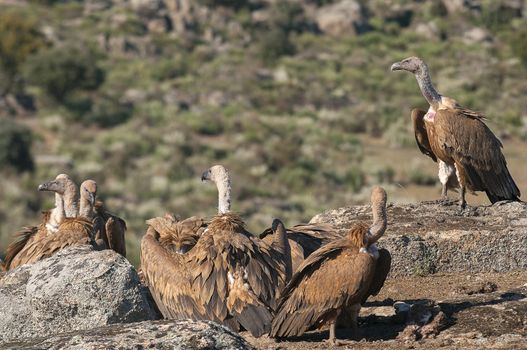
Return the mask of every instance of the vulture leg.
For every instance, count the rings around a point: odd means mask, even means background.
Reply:
[[[461,209],[465,209],[466,207],[466,202],[465,197],[466,187],[463,185],[460,186],[460,191],[459,204]]]
[[[335,337],[336,331],[336,320],[334,320],[334,321],[330,323],[329,336],[328,342],[333,345],[336,345],[336,335]]]

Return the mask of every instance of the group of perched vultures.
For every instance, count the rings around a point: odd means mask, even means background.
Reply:
[[[379,293],[390,270],[391,256],[387,250],[377,248],[376,243],[387,229],[386,192],[380,186],[371,190],[372,222],[356,222],[343,237],[329,224],[303,224],[286,228],[278,218],[258,236],[247,231],[241,217],[231,211],[231,181],[227,168],[217,164],[202,174],[202,180],[213,182],[218,189],[218,214],[211,218],[193,217],[181,220],[170,214],[147,220],[148,228],[141,242],[141,275],[144,283],[148,286],[159,309],[165,318],[211,320],[222,324],[235,331],[246,330],[256,337],[266,334],[278,338],[301,335],[309,330],[329,326],[329,341],[335,343],[336,325],[357,329],[358,312],[369,296]],[[466,206],[465,191],[485,191],[490,201],[519,200],[520,193],[507,168],[500,142],[485,124],[481,114],[462,107],[453,99],[440,95],[432,85],[427,66],[420,58],[412,57],[392,65],[390,70],[405,70],[414,74],[423,95],[430,105],[428,111],[413,110],[411,116],[419,149],[438,163],[442,194],[441,204],[447,197],[447,189],[459,190],[459,204],[462,209]],[[55,192],[55,208],[44,213],[40,226],[24,228],[8,247],[2,269],[7,270],[43,259],[68,246],[89,244],[98,249],[112,249],[125,256],[125,222],[105,209],[102,203],[96,200],[97,186],[94,180],[84,180],[79,189],[68,175],[60,174],[53,180],[40,185],[38,190]]]

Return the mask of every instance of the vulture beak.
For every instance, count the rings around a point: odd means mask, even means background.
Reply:
[[[89,201],[92,206],[96,205],[95,204],[96,196],[96,194],[92,192],[89,192]]]
[[[209,168],[207,171],[206,169],[206,171],[202,173],[201,180],[203,182],[208,180],[212,180],[210,179],[211,173]]]
[[[283,224],[280,219],[275,218],[272,223],[272,224],[271,228],[273,232],[276,232],[279,228],[283,228],[285,229]]]
[[[41,191],[48,191],[60,193],[64,192],[64,188],[63,184],[60,183],[55,180],[51,181],[49,181],[41,184],[38,186],[38,190]]]
[[[404,69],[401,64],[400,62],[395,62],[397,63],[392,64],[390,69],[391,71],[404,70]]]

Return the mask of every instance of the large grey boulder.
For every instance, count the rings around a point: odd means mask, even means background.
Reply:
[[[335,36],[346,35],[352,35],[359,34],[366,30],[367,26],[367,19],[365,15],[365,12],[360,2],[353,0],[343,0],[321,7],[317,12],[315,21],[322,32]]]
[[[391,275],[425,275],[437,272],[504,272],[527,268],[527,203],[513,202],[509,203],[501,202],[490,206],[470,207],[461,212],[455,201],[446,206],[430,203],[409,204],[403,205],[396,204],[388,206],[388,228],[385,234],[379,241],[379,245],[388,249],[392,256],[392,264]],[[355,221],[363,220],[371,223],[371,207],[367,205],[329,210],[314,217],[311,222],[326,222],[335,225],[343,235]]]
[[[161,349],[184,350],[244,350],[252,348],[244,339],[224,327],[209,321],[192,321],[188,320],[170,321],[149,321],[127,324],[119,324],[62,334],[39,339],[28,339],[13,343],[1,344],[0,348],[13,350],[18,349],[34,350],[53,349],[68,349],[73,350],[96,349]]]
[[[23,338],[41,337],[70,331],[87,329],[115,323],[126,323],[158,319],[159,317],[147,289],[141,285],[136,271],[125,258],[111,250],[95,251],[88,246],[83,246],[63,250],[49,258],[30,265],[24,265],[5,274],[0,280],[0,343]]]

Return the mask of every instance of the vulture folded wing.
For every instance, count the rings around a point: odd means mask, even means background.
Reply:
[[[424,154],[428,156],[436,162],[437,162],[437,158],[435,154],[434,154],[430,145],[425,123],[423,119],[426,113],[425,111],[418,109],[414,109],[411,114],[412,122],[414,130],[415,139],[419,149]]]
[[[193,291],[199,295],[199,300],[204,303],[206,313],[205,318],[221,323],[235,330],[241,325],[255,336],[259,336],[269,331],[272,316],[269,310],[274,304],[274,299],[279,278],[276,268],[277,264],[269,251],[270,247],[259,243],[243,231],[235,233],[217,228],[212,229],[209,225],[209,230],[201,237],[195,247],[188,254],[188,263],[192,266],[191,277]],[[241,279],[240,283],[236,282]]]
[[[366,282],[364,281],[365,275],[359,272],[362,268],[359,264],[361,259],[353,259],[359,255],[359,248],[350,245],[349,240],[342,239],[327,244],[308,257],[300,267],[284,290],[278,308],[278,312],[273,321],[270,335],[276,337],[297,336],[314,327],[318,327],[330,319],[336,317],[336,312],[350,300],[358,297]]]
[[[375,269],[368,293],[363,297],[362,303],[366,302],[368,297],[377,295],[383,286],[391,267],[391,255],[388,250],[384,249],[378,249],[379,257],[375,264]]]
[[[109,248],[126,257],[126,251],[125,232],[127,228],[125,221],[118,217],[113,215],[111,215],[106,222],[105,227],[108,241],[109,245]]]
[[[32,241],[27,244],[24,248],[24,264],[36,262],[51,256],[58,251],[68,247],[93,243],[92,242],[92,232],[93,226],[91,222],[82,218],[66,218],[60,225],[57,232]]]
[[[141,242],[141,268],[144,277],[155,301],[159,309],[165,318],[176,319],[182,319],[186,318],[197,319],[203,319],[203,311],[195,301],[195,296],[191,288],[186,263],[182,255],[172,253],[163,248],[156,238],[157,234],[151,225]]]
[[[499,140],[485,124],[479,114],[460,108],[455,109],[440,109],[436,114],[434,124],[439,144],[454,161],[461,175],[467,182],[467,187],[474,191],[485,191],[492,203],[502,200],[518,200],[520,192],[508,170],[506,161],[501,149],[502,145]]]
[[[21,265],[24,264],[27,259],[24,250],[26,246],[36,234],[38,230],[38,227],[34,226],[32,227],[25,227],[21,230],[15,234],[15,240],[9,244],[6,250],[5,262],[5,266],[7,270],[9,270]]]

